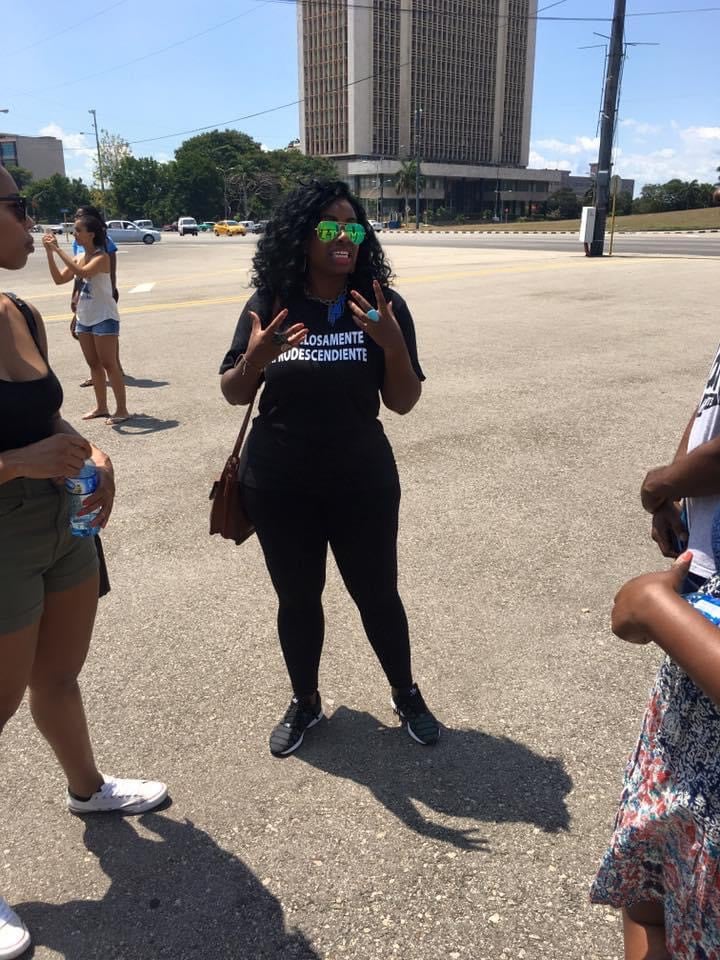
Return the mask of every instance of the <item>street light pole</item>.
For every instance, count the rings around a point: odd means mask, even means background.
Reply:
[[[98,172],[103,200],[102,205],[104,214],[105,192],[105,188],[101,153],[96,114],[96,109],[89,109],[89,113],[92,115],[93,121],[93,125],[96,143],[98,166]]]
[[[423,112],[421,108],[417,108],[416,113],[415,145],[416,149],[415,168],[415,209],[416,231],[420,230],[420,157],[421,153],[420,146],[420,142]]]
[[[379,182],[379,212],[378,221],[382,223],[383,221],[384,192],[384,173],[380,169]],[[381,157],[379,163],[379,168],[384,158]]]

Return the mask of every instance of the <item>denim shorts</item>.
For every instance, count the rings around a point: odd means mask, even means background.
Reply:
[[[76,586],[95,574],[98,568],[98,557],[93,538],[72,537],[69,524],[69,498],[66,492],[50,481],[19,478],[0,485],[0,634],[15,632],[36,622],[41,618],[46,593],[64,591]]]
[[[76,333],[89,333],[98,336],[119,335],[120,324],[118,320],[108,319],[93,325],[85,325],[78,321],[76,324]]]

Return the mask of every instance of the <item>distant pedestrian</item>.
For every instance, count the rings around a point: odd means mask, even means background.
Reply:
[[[413,679],[407,618],[397,587],[397,541],[400,486],[394,457],[378,416],[380,399],[394,412],[408,414],[420,398],[423,375],[417,355],[413,321],[404,300],[388,286],[392,273],[361,204],[342,182],[314,181],[293,191],[279,207],[257,245],[253,282],[257,289],[242,311],[229,352],[221,365],[223,395],[232,404],[248,404],[260,384],[264,384],[257,417],[248,438],[242,488],[247,511],[254,524],[278,600],[278,633],[294,693],[290,706],[270,737],[271,754],[283,757],[301,746],[305,732],[324,717],[317,680],[324,637],[323,593],[328,545],[332,550],[346,586],[360,612],[365,631],[392,689],[392,703],[411,736],[422,744],[435,744],[440,729]]]
[[[113,298],[117,304],[119,300],[119,293],[117,285],[117,246],[111,238],[106,234],[105,249],[109,256],[110,270],[110,278]],[[74,283],[71,301],[71,310],[73,315],[72,332],[77,338],[76,329],[76,318],[77,302],[79,298],[81,283],[80,279],[76,277]],[[76,220],[86,215],[95,217],[102,222],[104,227],[106,227],[103,215],[97,207],[91,206],[80,206],[74,215]],[[84,253],[84,249],[78,242],[75,236],[73,242],[73,256]],[[90,377],[80,383],[80,387],[91,387],[94,380]],[[119,339],[118,341],[118,363],[124,375],[119,356]]]
[[[140,813],[158,806],[168,793],[165,784],[153,781],[119,779],[101,774],[95,762],[78,681],[89,647],[99,594],[98,557],[92,537],[73,537],[69,528],[69,498],[61,479],[76,476],[89,457],[97,469],[100,484],[85,506],[85,514],[98,510],[97,524],[104,527],[112,512],[115,492],[113,467],[107,455],[78,434],[61,416],[63,390],[49,363],[46,331],[38,310],[13,295],[0,294],[0,731],[13,716],[29,687],[31,716],[59,760],[67,781],[66,806],[74,813],[110,812]],[[34,246],[25,203],[8,171],[0,165],[0,268],[16,271],[24,267]],[[28,948],[31,936],[6,899],[0,896],[0,960],[17,957]]]
[[[111,285],[109,255],[105,250],[106,236],[103,222],[95,217],[86,215],[75,220],[75,237],[83,251],[73,258],[59,247],[55,234],[46,234],[44,240],[51,276],[57,285],[79,278],[81,284],[77,307],[76,331],[86,360],[91,370],[96,400],[96,407],[84,415],[83,419],[103,418],[111,426],[129,420],[124,380],[119,361],[119,316]],[[106,374],[115,396],[116,410],[111,416],[107,407]],[[56,256],[65,264],[61,270],[55,261]]]
[[[685,551],[668,571],[640,576],[628,582],[617,594],[612,616],[612,629],[621,639],[638,644],[655,642],[667,655],[656,680],[645,715],[640,738],[628,764],[613,838],[591,889],[591,901],[623,909],[625,960],[710,960],[720,957],[720,634],[717,627],[680,596],[693,557]],[[713,576],[701,590],[711,597],[720,597],[720,576]]]

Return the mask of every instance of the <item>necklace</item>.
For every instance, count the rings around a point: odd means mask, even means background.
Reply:
[[[347,300],[347,290],[343,290],[336,299],[325,299],[311,295],[306,286],[304,292],[307,299],[320,303],[327,306],[327,321],[330,326],[334,326],[338,319],[342,317],[344,313]]]

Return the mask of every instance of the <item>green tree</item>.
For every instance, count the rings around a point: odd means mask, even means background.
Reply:
[[[546,208],[547,214],[550,219],[576,219],[580,217],[581,209],[581,201],[571,188],[564,188],[551,194],[546,201]]]
[[[117,166],[113,185],[114,199],[118,214],[132,220],[149,218],[159,225],[173,218],[174,209],[173,186],[174,164],[162,164],[152,158],[127,156]]]
[[[618,193],[616,200],[616,215],[627,215],[633,212],[633,201],[632,194],[626,190],[622,192]]]
[[[176,212],[173,219],[185,215],[194,217],[199,220],[220,219],[224,216],[224,202],[223,179],[215,164],[203,156],[189,156],[185,155],[174,162],[173,188],[172,193]]]
[[[106,187],[112,187],[114,183],[115,173],[122,160],[132,155],[132,151],[128,142],[119,135],[109,133],[106,129],[102,129],[99,136],[100,148],[99,152],[102,165],[102,172],[96,159],[94,164],[93,177],[96,182],[104,181]]]
[[[32,172],[24,168],[14,165],[6,165],[7,172],[13,177],[19,191],[23,191],[28,184],[32,182],[33,178]]]
[[[49,222],[59,222],[64,219],[63,208],[71,216],[79,206],[88,205],[91,201],[90,192],[87,185],[80,179],[70,179],[59,174],[55,174],[49,178],[31,182],[26,189],[26,195],[30,201],[34,219]]]
[[[249,154],[254,155],[261,153],[261,145],[251,137],[241,131],[227,129],[223,131],[217,130],[211,131],[192,137],[182,143],[175,152],[175,159],[179,162],[184,162],[193,158],[203,158],[216,165],[224,171],[239,163]]]

